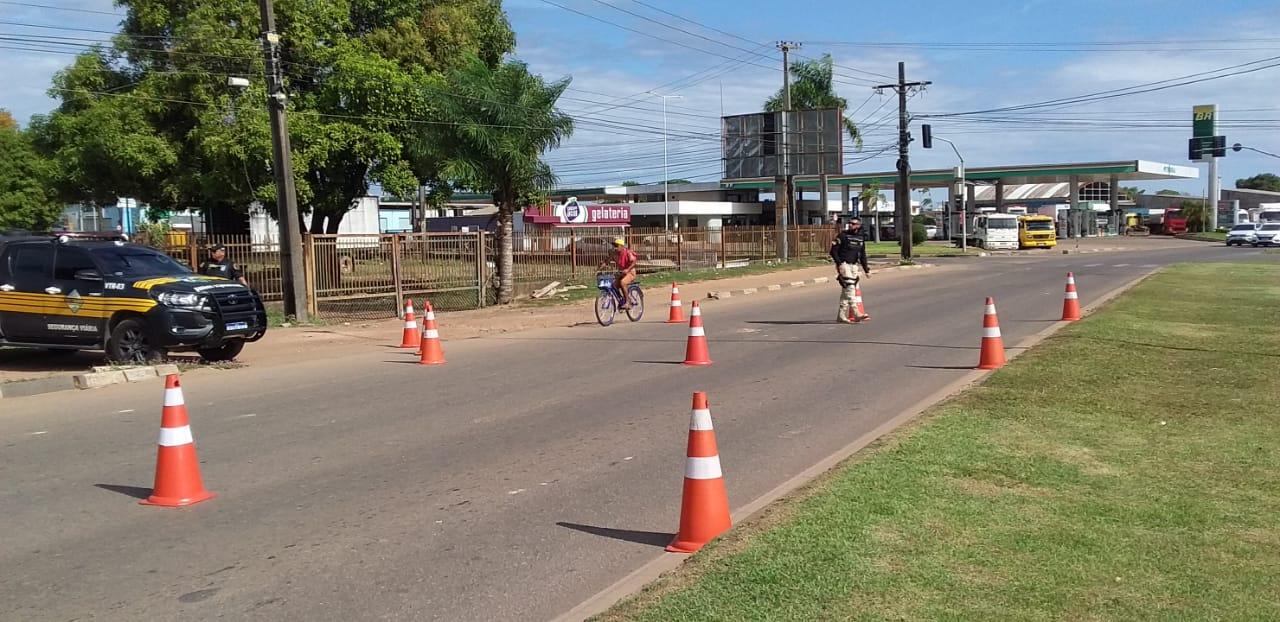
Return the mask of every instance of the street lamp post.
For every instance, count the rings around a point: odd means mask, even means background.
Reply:
[[[669,208],[668,137],[667,112],[667,99],[682,99],[681,95],[662,95],[649,90],[649,94],[653,95],[662,99],[663,105],[663,122],[664,174],[664,231],[670,232]]]
[[[958,174],[960,189],[961,200],[960,204],[961,238],[961,244],[962,252],[967,252],[967,227],[966,210],[967,188],[965,180],[965,165],[964,160],[953,141],[932,134],[932,139],[944,142],[951,146],[959,161]]]

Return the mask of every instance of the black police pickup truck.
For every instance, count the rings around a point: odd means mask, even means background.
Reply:
[[[116,362],[146,362],[162,358],[167,351],[194,350],[207,361],[229,361],[240,353],[245,343],[259,340],[266,332],[267,320],[262,300],[254,291],[227,279],[199,276],[158,250],[116,239],[45,235],[0,235],[0,345],[60,350],[102,349]]]

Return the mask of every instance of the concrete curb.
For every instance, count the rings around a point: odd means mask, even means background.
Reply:
[[[829,283],[834,279],[828,277],[818,277],[802,281],[794,281],[782,284],[770,285],[763,288],[758,287],[728,290],[709,291],[706,299],[718,300],[731,298],[735,296],[745,296],[764,292],[780,291],[785,288],[796,288]],[[916,270],[933,267],[933,264],[913,264],[915,265],[895,266],[875,269],[876,274],[899,271]]]
[[[960,377],[891,418],[873,430],[779,485],[767,493],[732,511],[731,515],[734,527],[753,518],[769,506],[829,471],[885,435],[916,418],[936,405],[977,385],[993,372],[982,370],[973,370]],[[556,618],[553,622],[576,622],[603,613],[667,573],[677,569],[691,556],[677,553],[662,553],[623,578]],[[1012,346],[1006,346],[1006,358],[1011,361],[1073,322],[1058,321]],[[1087,317],[1116,298],[1160,271],[1154,270],[1105,293],[1081,310],[1083,317]]]
[[[141,382],[180,373],[177,366],[172,363],[152,366],[119,368],[105,367],[95,367],[89,372],[70,375],[62,375],[0,384],[0,399],[7,398],[27,397],[75,389],[83,390],[100,388],[117,384]]]

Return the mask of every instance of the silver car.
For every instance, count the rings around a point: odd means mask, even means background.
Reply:
[[[1257,241],[1256,232],[1259,225],[1255,223],[1241,223],[1232,227],[1228,233],[1225,242],[1228,247],[1234,245],[1241,246],[1248,244],[1252,245]]]
[[[1271,222],[1262,224],[1255,233],[1255,240],[1251,243],[1254,246],[1266,245],[1264,246],[1280,245],[1280,222]]]

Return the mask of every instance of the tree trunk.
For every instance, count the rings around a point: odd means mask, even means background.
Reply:
[[[498,225],[499,258],[498,265],[499,282],[498,299],[498,304],[509,304],[514,299],[513,220],[513,206],[505,201],[499,206]]]
[[[345,212],[336,212],[338,213],[331,214],[327,216],[326,221],[325,232],[329,234],[335,234],[339,233],[339,228],[345,214]]]
[[[313,211],[311,218],[311,224],[309,230],[311,234],[324,234],[325,232],[324,224],[325,220],[323,216],[317,212]]]

